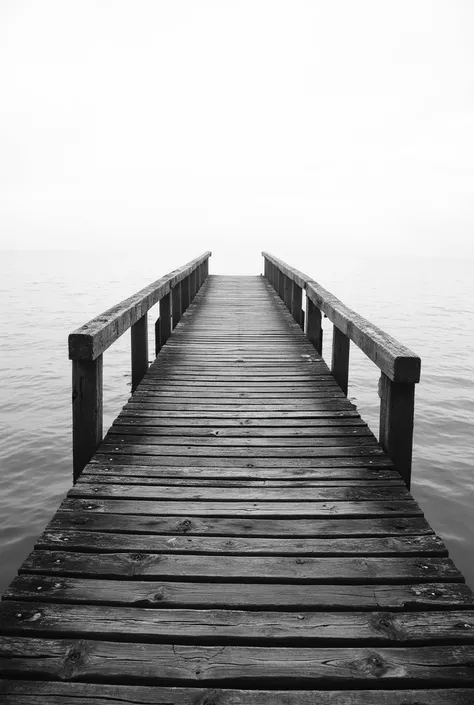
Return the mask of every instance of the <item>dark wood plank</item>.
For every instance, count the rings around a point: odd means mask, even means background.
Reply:
[[[140,499],[136,500],[116,498],[76,498],[70,497],[62,501],[61,509],[67,511],[77,511],[79,508],[84,511],[107,512],[132,515],[170,516],[175,515],[190,516],[265,518],[304,518],[319,519],[352,517],[356,518],[393,517],[401,516],[410,517],[422,516],[422,512],[417,503],[411,500],[379,502],[374,501],[334,502],[289,502],[195,501],[161,501]]]
[[[130,642],[152,642],[190,644],[238,645],[271,646],[358,646],[411,645],[474,644],[472,632],[474,628],[474,610],[462,610],[410,612],[322,612],[305,610],[300,612],[227,610],[211,609],[204,610],[179,608],[154,610],[149,608],[96,605],[71,605],[9,601],[0,602],[0,613],[3,635],[58,637],[86,639],[109,639]]]
[[[268,686],[275,688],[293,685],[297,687],[396,687],[400,688],[429,686],[437,687],[474,685],[474,645],[423,647],[373,648],[295,648],[174,645],[143,644],[96,640],[42,639],[3,636],[0,640],[0,662],[4,677],[26,676],[67,680],[90,680],[120,683],[126,682],[162,685],[172,683],[176,685],[198,683],[237,687]]]
[[[54,531],[77,530],[135,534],[181,534],[185,535],[254,536],[274,538],[296,538],[303,537],[322,538],[392,536],[430,535],[435,533],[423,517],[393,517],[345,519],[294,519],[281,517],[277,519],[234,518],[216,517],[157,516],[135,515],[132,520],[126,515],[103,511],[104,507],[87,511],[84,507],[84,500],[66,500],[71,511],[58,511],[49,524],[47,528]],[[110,502],[109,507],[115,506]]]
[[[236,501],[281,502],[303,502],[307,504],[311,502],[340,501],[392,501],[412,500],[411,496],[405,486],[345,487],[311,487],[282,489],[262,487],[254,488],[166,486],[154,485],[109,485],[101,483],[94,485],[82,481],[69,491],[68,497],[80,497],[134,499],[181,501]]]
[[[316,705],[381,705],[473,705],[474,691],[470,688],[391,690],[313,690],[309,691],[297,690],[250,690],[222,689],[113,685],[98,683],[47,681],[21,681],[9,680],[3,682],[0,690],[4,695],[4,705],[70,705],[71,699],[80,705],[121,705],[128,703],[137,705]]]
[[[296,590],[294,584],[198,582],[185,582],[125,580],[62,577],[37,574],[26,574],[17,576],[4,595],[5,600],[44,601],[53,603],[127,605],[160,609],[164,607],[213,608],[231,608],[276,610],[280,609],[291,610],[311,609],[318,610],[380,610],[399,611],[403,610],[474,609],[474,596],[470,588],[463,583],[425,583],[377,585],[351,584],[321,584],[316,591],[312,585],[302,584]]]
[[[151,534],[135,534],[66,530],[55,530],[47,529],[37,540],[36,547],[42,549],[77,551],[165,553],[236,555],[262,555],[330,557],[339,556],[401,556],[405,555],[428,556],[447,556],[448,552],[441,539],[435,535],[364,538],[312,538],[288,539],[276,538],[195,536],[189,535],[159,536]]]
[[[292,582],[297,584],[310,583],[364,583],[368,584],[389,583],[432,582],[434,578],[443,582],[463,582],[463,577],[449,558],[417,557],[390,558],[386,557],[377,558],[369,557],[314,558],[233,556],[151,554],[147,553],[87,553],[46,550],[34,550],[20,567],[20,573],[38,573],[52,575],[122,578],[139,576],[151,579],[211,580],[218,581]]]

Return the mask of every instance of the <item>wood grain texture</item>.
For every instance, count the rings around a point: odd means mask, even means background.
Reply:
[[[83,680],[116,683],[125,683],[167,685],[211,684],[215,687],[285,687],[370,687],[389,688],[462,686],[474,686],[474,646],[469,645],[421,647],[333,648],[300,648],[216,646],[129,643],[83,639],[37,639],[29,637],[6,637],[0,638],[0,664],[4,677],[14,678],[25,673],[31,678],[40,677],[68,681]]]
[[[384,690],[378,689],[374,691],[366,690],[249,690],[231,689],[112,685],[92,683],[49,681],[32,681],[26,682],[5,679],[0,685],[4,705],[60,705],[69,705],[72,700],[81,705],[122,705],[126,703],[133,705],[277,705],[346,705],[438,705],[473,705],[474,690],[470,688],[453,688]]]

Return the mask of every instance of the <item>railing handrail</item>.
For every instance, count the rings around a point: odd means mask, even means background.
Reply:
[[[69,360],[95,360],[126,331],[147,313],[147,311],[171,291],[179,282],[183,280],[211,256],[211,251],[206,252],[179,268],[172,271],[101,314],[93,318],[70,334],[68,339],[69,351]]]
[[[75,482],[103,439],[103,352],[127,330],[131,328],[131,388],[132,394],[148,370],[148,311],[159,302],[159,315],[155,323],[155,350],[156,356],[167,340],[208,276],[210,251],[207,252],[161,278],[93,319],[69,335],[69,356],[72,361],[73,461],[73,473]]]
[[[291,312],[296,322],[304,329],[306,336],[321,356],[323,351],[323,331],[321,323],[322,314],[326,315],[333,324],[331,372],[343,392],[348,395],[350,341],[354,342],[381,370],[378,391],[380,398],[380,415],[379,436],[380,444],[397,468],[408,487],[410,486],[413,438],[415,384],[420,380],[421,359],[408,348],[345,305],[336,297],[311,278],[267,252],[262,252],[264,259],[264,273],[268,281]],[[306,291],[306,312],[302,310],[302,291]]]
[[[263,257],[276,266],[292,281],[305,290],[307,296],[329,319],[334,325],[360,348],[379,368],[383,372],[394,382],[411,383],[417,383],[420,379],[421,359],[414,352],[394,338],[347,306],[335,296],[310,277],[267,252],[262,252]]]

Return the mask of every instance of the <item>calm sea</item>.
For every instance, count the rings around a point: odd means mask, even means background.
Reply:
[[[2,321],[0,367],[1,386],[0,409],[0,592],[4,590],[71,485],[70,363],[67,357],[67,335],[80,324],[201,252],[182,253],[171,245],[166,254],[149,252],[145,259],[129,253],[25,252],[1,252],[0,279]],[[474,588],[474,463],[473,442],[474,420],[474,285],[473,260],[437,258],[388,259],[343,257],[339,252],[337,262],[315,251],[298,260],[288,255],[288,262],[307,272],[347,304],[413,349],[422,359],[422,381],[417,385],[413,474],[413,492],[433,526],[446,542],[451,555]],[[104,355],[105,426],[109,425],[127,399],[130,389],[128,333]],[[378,421],[377,368],[351,347],[351,385],[348,394],[376,433]],[[211,273],[260,273],[261,261],[257,252],[247,261],[235,251],[230,258],[216,253],[211,262]],[[330,360],[330,331],[328,327],[323,355]],[[285,251],[274,251],[285,260]]]

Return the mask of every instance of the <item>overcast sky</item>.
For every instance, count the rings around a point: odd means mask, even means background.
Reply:
[[[242,247],[278,249],[279,242],[302,247],[314,241],[380,254],[397,252],[474,254],[474,2],[470,0],[284,0],[0,0],[0,248],[40,248],[123,247],[129,242],[160,245],[171,236],[194,256],[199,250],[242,239]]]

